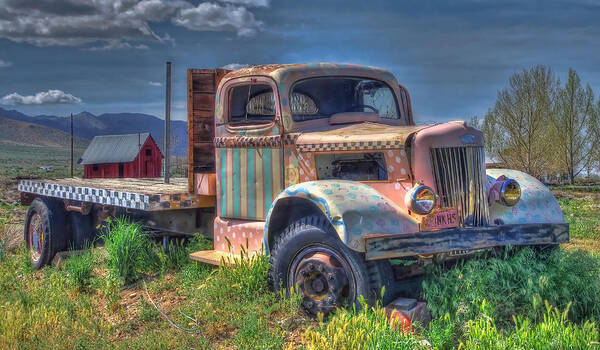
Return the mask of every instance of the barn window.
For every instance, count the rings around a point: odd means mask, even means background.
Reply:
[[[152,154],[152,150],[149,148],[148,147],[145,151],[145,155],[147,156],[151,156]]]
[[[95,164],[92,166],[92,170],[94,171],[98,171],[98,166],[99,165]]]

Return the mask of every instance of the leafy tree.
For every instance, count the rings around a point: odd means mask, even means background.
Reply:
[[[486,114],[482,127],[486,140],[486,148],[491,157],[504,163],[507,167],[517,169],[528,173],[539,178],[550,170],[554,161],[554,155],[551,151],[552,143],[549,137],[551,130],[550,118],[553,111],[553,96],[557,87],[557,82],[552,71],[549,67],[539,65],[530,69],[513,74],[509,79],[509,86],[498,92],[497,100],[494,107]]]
[[[558,87],[555,98],[555,110],[551,117],[553,141],[552,149],[557,155],[557,163],[559,167],[568,177],[571,185],[574,181],[575,177],[583,171],[592,167],[599,143],[598,136],[598,121],[596,107],[594,103],[594,94],[589,84],[584,88],[576,71],[569,69],[568,78],[564,86]]]

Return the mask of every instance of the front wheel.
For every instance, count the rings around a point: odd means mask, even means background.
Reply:
[[[271,288],[276,290],[283,288],[289,291],[294,288],[303,297],[302,306],[310,314],[315,316],[320,313],[327,315],[337,307],[347,305],[355,305],[360,307],[358,301],[361,294],[368,301],[374,300],[375,296],[371,289],[367,268],[362,255],[350,249],[340,241],[328,222],[320,216],[312,216],[301,219],[288,227],[277,240],[271,252],[270,280]]]

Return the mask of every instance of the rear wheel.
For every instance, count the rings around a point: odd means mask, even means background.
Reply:
[[[302,306],[309,314],[314,315],[321,313],[327,315],[337,307],[347,305],[355,305],[360,307],[358,301],[361,294],[368,301],[375,301],[376,293],[371,289],[370,278],[364,258],[361,254],[354,251],[341,242],[327,220],[319,216],[311,216],[299,220],[287,228],[277,240],[271,252],[270,281],[271,288],[275,290],[282,288],[288,290],[295,289],[302,297]]]
[[[47,198],[42,198],[38,197],[31,203],[26,216],[24,234],[25,243],[30,252],[30,256],[34,269],[39,269],[51,261],[57,251],[64,249],[66,245],[65,228],[65,210],[61,203],[53,201]]]

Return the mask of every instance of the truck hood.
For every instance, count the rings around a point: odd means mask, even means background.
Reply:
[[[330,149],[333,147],[341,149],[357,150],[372,148],[396,148],[400,148],[404,146],[406,141],[410,135],[419,131],[433,126],[434,125],[420,126],[394,126],[370,122],[340,126],[332,129],[306,132],[299,135],[295,143],[298,147],[307,150],[319,151],[322,147]]]

